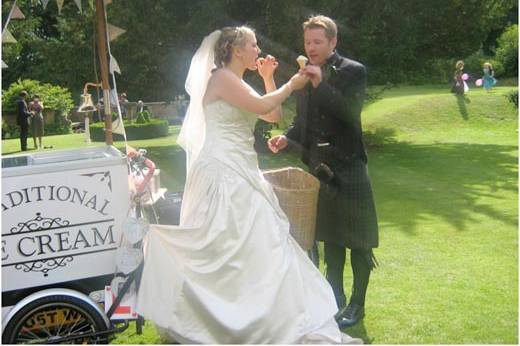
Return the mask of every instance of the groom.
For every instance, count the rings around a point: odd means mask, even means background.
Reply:
[[[365,299],[370,273],[376,264],[372,249],[378,246],[378,230],[377,219],[367,167],[367,156],[362,138],[362,132],[360,116],[365,93],[366,81],[365,67],[360,63],[341,56],[335,51],[337,40],[337,26],[332,19],[321,15],[309,18],[303,25],[305,51],[310,61],[304,70],[311,77],[311,84],[297,94],[297,115],[293,124],[286,134],[271,138],[268,143],[269,148],[275,153],[286,148],[289,143],[302,146],[302,161],[308,165],[310,172],[320,179],[321,183],[319,197],[316,240],[324,242],[326,270],[326,276],[334,292],[339,310],[336,318],[340,328],[352,326],[363,318]],[[350,258],[353,276],[352,294],[347,306],[343,285],[343,272],[345,264],[346,248],[350,249]]]

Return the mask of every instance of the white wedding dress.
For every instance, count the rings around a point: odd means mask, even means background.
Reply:
[[[201,151],[188,173],[184,194],[180,226],[153,225],[145,238],[145,265],[138,296],[138,312],[164,329],[178,342],[220,344],[358,343],[359,339],[353,339],[341,333],[333,317],[337,310],[332,290],[327,282],[289,233],[289,223],[270,185],[262,176],[253,146],[253,132],[256,116],[240,110],[223,101],[217,101],[205,106],[206,135]]]

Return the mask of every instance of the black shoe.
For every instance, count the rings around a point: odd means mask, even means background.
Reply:
[[[343,309],[337,314],[335,318],[338,325],[340,329],[353,326],[361,320],[364,316],[364,306],[351,302],[347,307]]]

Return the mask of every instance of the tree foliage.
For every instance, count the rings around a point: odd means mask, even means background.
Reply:
[[[498,37],[511,20],[518,21],[512,13],[518,8],[515,0],[391,0],[250,0],[246,2],[239,0],[146,0],[114,0],[107,7],[107,16],[110,23],[125,29],[126,33],[111,43],[112,54],[118,61],[122,74],[117,76],[119,92],[126,91],[131,100],[143,99],[147,101],[170,100],[176,95],[184,92],[184,82],[192,56],[204,36],[216,29],[225,26],[246,24],[256,29],[257,37],[263,52],[273,54],[281,61],[277,79],[285,80],[298,69],[293,59],[303,52],[301,24],[310,14],[324,14],[336,19],[339,29],[338,52],[367,64],[371,83],[411,81],[415,75],[429,73],[440,59],[461,59],[492,45],[489,38]],[[68,87],[78,101],[84,83],[96,81],[96,66],[93,45],[95,39],[93,10],[83,2],[83,13],[79,13],[73,1],[66,1],[61,15],[57,14],[55,1],[50,1],[46,11],[38,1],[18,0],[18,4],[27,18],[21,21],[11,21],[9,28],[19,43],[4,46],[3,60],[10,66],[3,71],[2,81],[5,88],[18,79],[30,78]],[[251,73],[248,78],[254,85],[262,86],[260,80]],[[5,18],[10,3],[4,1],[2,9]]]
[[[50,1],[45,11],[41,4],[35,5],[33,1],[27,0],[18,0],[17,4],[27,18],[23,20],[10,20],[9,29],[18,42],[14,44],[3,44],[2,58],[9,67],[1,71],[3,88],[20,79],[32,79],[61,86],[72,90],[77,101],[85,83],[96,81],[94,65],[93,36],[94,28],[93,11],[86,5],[81,15],[73,1],[66,1],[62,10],[62,14],[58,16],[55,1]],[[7,13],[10,6],[9,2],[3,2],[3,13]]]
[[[16,101],[18,98],[21,91],[23,90],[27,91],[30,97],[38,95],[44,104],[45,109],[56,111],[59,114],[67,114],[73,107],[73,103],[71,94],[69,90],[65,88],[47,83],[40,83],[39,81],[26,79],[28,80],[21,80],[11,84],[9,88],[2,92],[2,104],[3,110],[12,113],[16,112]]]
[[[498,42],[498,47],[496,51],[496,55],[497,59],[502,65],[507,75],[516,75],[518,72],[518,25],[512,25],[505,30],[503,34],[499,37]]]

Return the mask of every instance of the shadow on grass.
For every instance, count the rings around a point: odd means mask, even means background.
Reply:
[[[439,217],[459,231],[466,231],[468,222],[478,222],[480,214],[512,226],[517,225],[517,213],[500,209],[505,199],[511,206],[516,203],[518,184],[517,147],[504,145],[487,145],[456,143],[421,145],[405,143],[390,143],[372,152],[369,156],[369,165],[380,223],[394,225],[405,232],[414,233],[425,218]]]
[[[346,328],[342,330],[345,333],[352,337],[356,338],[360,338],[363,340],[364,344],[372,344],[374,340],[374,338],[370,337],[368,334],[366,329],[364,325],[364,321],[362,319],[359,323],[349,328]]]
[[[468,120],[469,116],[466,106],[466,104],[471,102],[469,98],[467,96],[463,95],[455,95],[456,99],[457,99],[457,103],[459,110],[459,112],[464,120]]]
[[[506,201],[517,196],[518,182],[517,147],[505,145],[486,145],[459,143],[449,143],[422,145],[394,141],[394,131],[382,129],[371,138],[372,145],[369,150],[369,170],[372,181],[379,221],[382,229],[385,225],[394,225],[404,232],[415,233],[425,219],[440,218],[461,232],[468,229],[468,223],[478,222],[480,214],[512,226],[517,225],[517,214],[501,208],[505,203],[512,205],[513,201]],[[161,185],[173,192],[183,190],[185,179],[185,153],[179,146],[160,146],[158,147],[147,147],[148,155],[161,170]],[[270,169],[291,166],[305,167],[296,152],[291,154],[259,154],[260,169]]]

